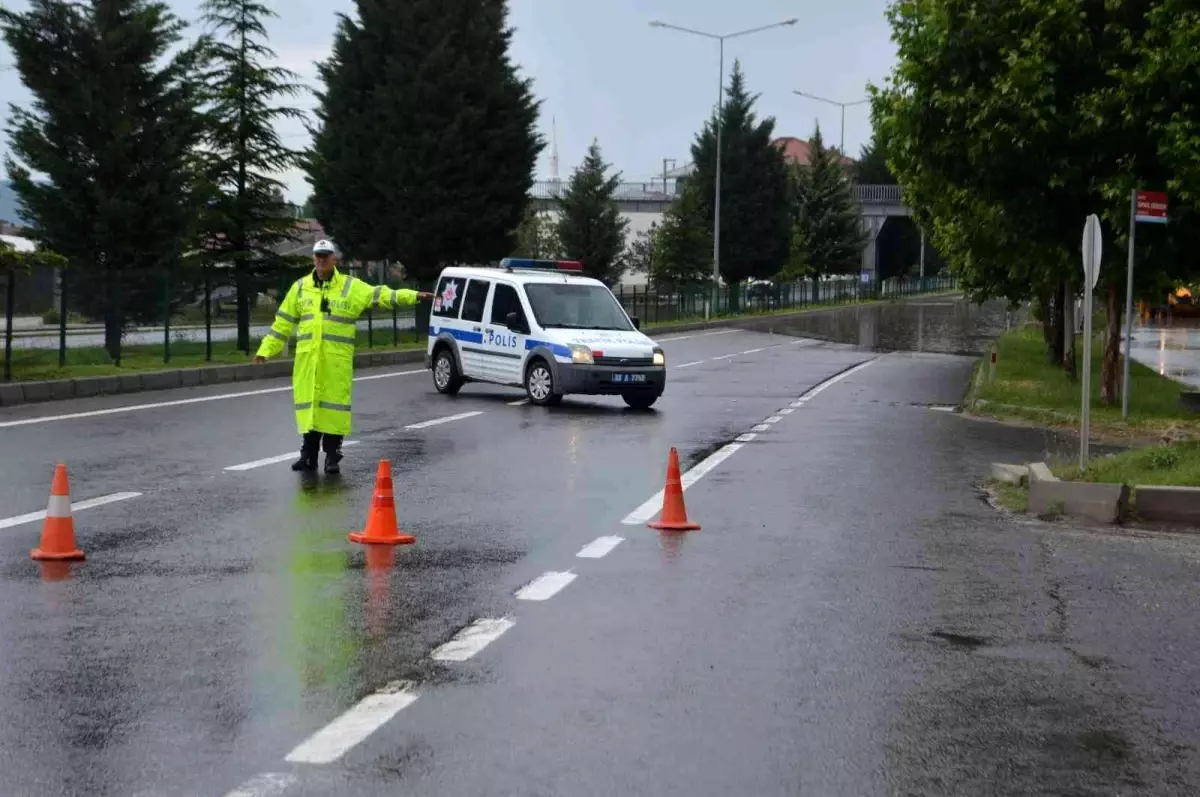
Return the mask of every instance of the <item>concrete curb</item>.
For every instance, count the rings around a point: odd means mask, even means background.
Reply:
[[[287,377],[291,375],[292,361],[287,360],[258,365],[209,366],[195,368],[132,373],[125,375],[33,382],[0,383],[0,407],[66,399],[172,389],[191,386]],[[664,334],[741,326],[755,329],[796,317],[843,310],[854,306],[869,306],[893,300],[885,299],[856,305],[848,304],[825,308],[805,308],[794,312],[723,319],[712,321],[693,321],[663,325],[641,330],[651,338]],[[424,349],[401,351],[370,351],[355,353],[355,369],[373,367],[424,362]],[[960,294],[948,292],[916,295],[894,299],[899,302],[929,297],[952,298]]]
[[[174,389],[184,387],[291,377],[293,360],[279,360],[260,365],[253,364],[213,366],[195,368],[144,372],[121,375],[60,380],[0,384],[0,406],[5,407],[31,403],[87,397]],[[424,349],[397,351],[368,351],[355,354],[354,365],[356,369],[423,362]]]
[[[1200,526],[1200,487],[1143,485],[1134,487],[1136,498],[1136,513],[1139,519],[1146,520],[1190,524]]]

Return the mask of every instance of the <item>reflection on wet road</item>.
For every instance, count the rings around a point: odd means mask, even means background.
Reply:
[[[667,392],[652,412],[629,411],[618,398],[568,397],[559,408],[530,407],[516,390],[469,385],[454,399],[438,395],[424,370],[366,371],[354,388],[355,426],[341,477],[292,474],[284,453],[298,444],[284,381],[241,392],[220,386],[0,410],[0,791],[0,795],[189,795],[962,794],[995,793],[999,766],[1012,793],[1111,794],[1136,781],[1151,795],[1200,785],[1190,751],[1200,735],[1186,696],[1197,678],[1193,540],[1050,534],[1000,519],[969,487],[993,460],[1028,461],[1046,445],[1040,435],[934,411],[962,398],[972,360],[933,352],[975,351],[1005,323],[1003,308],[968,308],[941,301],[795,320],[757,319],[753,327],[663,335],[670,367]],[[133,497],[83,508],[74,518],[86,562],[40,566],[28,559],[45,505],[49,476],[57,460],[69,463],[74,502],[131,492]],[[345,534],[363,528],[379,458],[391,460],[399,524],[417,543],[397,548],[349,545]],[[686,534],[651,531],[643,523],[660,503],[669,448],[678,448],[688,515],[703,528]],[[1165,660],[1155,653],[1168,636],[1178,653]]]
[[[1195,388],[1200,388],[1200,325],[1177,320],[1166,326],[1150,325],[1133,327],[1133,358],[1163,375]]]

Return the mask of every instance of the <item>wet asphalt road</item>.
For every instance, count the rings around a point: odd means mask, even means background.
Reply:
[[[287,392],[268,382],[22,407],[0,412],[0,519],[43,509],[54,461],[68,462],[74,501],[131,490],[142,496],[75,514],[86,563],[46,570],[27,559],[39,524],[0,528],[0,795],[266,795],[1189,794],[1200,788],[1196,575],[1200,549],[1193,537],[1064,530],[1002,519],[972,489],[992,460],[1031,460],[1052,443],[1038,433],[968,420],[936,408],[960,400],[972,361],[947,355],[890,353],[757,331],[668,336],[669,387],[653,413],[628,412],[618,400],[577,396],[550,410],[517,404],[520,392],[469,385],[456,399],[438,396],[419,368],[362,372],[355,388],[355,430],[341,479],[296,476],[285,461],[236,472],[224,468],[288,453],[297,446]],[[667,448],[678,446],[685,470],[770,417],[778,417],[687,490],[688,512],[704,529],[678,537],[621,522],[661,488]],[[402,679],[418,698],[331,763],[288,763],[289,752],[370,695]],[[363,523],[380,457],[392,459],[401,526],[418,537],[416,546],[370,555],[344,538]],[[479,618],[507,618],[514,625],[466,662],[433,662],[430,653]],[[545,572],[577,576],[546,601],[520,600],[515,593]],[[253,395],[71,418],[58,416],[237,393]],[[625,539],[600,559],[576,556],[593,539],[616,535]],[[923,348],[970,350],[955,334],[920,335]],[[795,408],[797,398],[836,373],[869,363]],[[946,329],[960,328],[957,307],[927,307]],[[482,413],[414,431],[403,426],[468,412]]]

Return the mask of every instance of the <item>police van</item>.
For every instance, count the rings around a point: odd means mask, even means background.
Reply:
[[[610,290],[600,281],[583,276],[580,262],[506,258],[497,266],[448,267],[442,271],[436,287],[430,321],[425,366],[431,369],[435,388],[443,394],[455,395],[467,381],[522,387],[532,404],[557,405],[565,394],[620,395],[631,408],[644,409],[653,405],[665,389],[665,357],[661,348],[639,330],[638,318],[629,316]]]

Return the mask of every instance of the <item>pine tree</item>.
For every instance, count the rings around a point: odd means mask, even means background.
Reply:
[[[739,63],[735,62],[721,111],[721,196],[720,265],[722,278],[734,288],[736,283],[749,278],[769,278],[778,273],[787,259],[791,227],[787,174],[781,150],[773,145],[774,119],[769,117],[758,122],[753,111],[757,96],[748,93]],[[716,118],[707,123],[691,148],[696,171],[690,182],[700,187],[704,218],[711,235],[716,161]],[[731,306],[738,306],[736,289],[731,292]]]
[[[655,239],[648,276],[653,285],[670,287],[693,286],[712,282],[712,247],[711,224],[706,225],[701,191],[694,182],[689,181],[676,201],[667,209]]]
[[[809,269],[805,273],[820,275],[855,273],[859,271],[862,251],[866,243],[866,235],[861,226],[859,208],[851,185],[835,151],[825,147],[818,125],[810,142],[810,161],[807,166],[797,167],[793,175],[795,211],[792,242],[793,250],[789,259],[789,268],[793,276],[800,276],[795,270],[802,259]]]
[[[887,163],[886,154],[879,140],[878,136],[874,136],[869,144],[863,146],[860,151],[860,156],[854,168],[856,182],[861,185],[893,185],[897,182]]]
[[[656,222],[651,222],[649,228],[637,232],[629,245],[626,258],[628,270],[634,273],[649,273],[652,263],[653,254],[657,236],[660,228]]]
[[[127,317],[137,321],[161,321],[164,279],[178,271],[182,254],[194,238],[199,203],[194,152],[203,132],[197,46],[184,46],[172,54],[185,27],[162,2],[143,0],[93,0],[85,4],[55,0],[32,0],[25,12],[0,9],[0,25],[23,82],[35,96],[32,108],[11,107],[7,166],[18,200],[43,246],[64,256],[71,264],[71,292],[85,314],[105,317],[105,346],[119,363],[121,334]],[[173,302],[190,290],[181,280],[171,280]],[[45,182],[32,178],[36,172],[48,176]]]
[[[287,259],[275,253],[277,246],[293,238],[294,222],[282,202],[281,181],[271,176],[299,165],[299,153],[283,145],[275,127],[280,120],[303,117],[297,109],[275,104],[279,98],[296,96],[301,88],[293,71],[263,64],[276,55],[264,42],[266,35],[264,20],[276,16],[270,8],[254,0],[203,0],[202,20],[210,29],[204,43],[209,61],[206,78],[211,106],[207,115],[208,133],[205,150],[205,181],[210,193],[202,225],[202,244],[208,264],[232,263],[237,297],[237,346],[249,353],[251,304],[259,289],[259,279],[289,264]]]
[[[494,261],[514,249],[516,232],[526,210],[537,157],[544,145],[535,130],[538,110],[529,81],[521,78],[508,56],[513,30],[507,27],[505,0],[356,0],[357,18],[342,17],[334,37],[331,57],[319,67],[323,84],[313,148],[306,162],[316,218],[346,251],[363,260],[402,260],[410,277],[429,287],[444,263]],[[418,311],[418,328],[422,328],[430,310],[424,302]]]
[[[625,246],[628,221],[621,215],[614,197],[620,178],[620,173],[607,176],[609,166],[603,161],[598,143],[594,141],[580,166],[574,172],[560,201],[561,212],[558,223],[558,234],[566,257],[581,261],[587,275],[600,280],[610,287],[618,282],[626,269]]]

